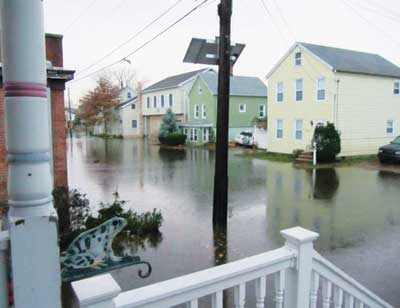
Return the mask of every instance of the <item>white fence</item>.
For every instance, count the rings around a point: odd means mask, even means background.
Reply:
[[[260,149],[267,149],[267,130],[262,128],[257,128],[257,126],[254,126],[253,139],[254,137],[254,144]]]
[[[185,304],[189,308],[198,308],[198,298],[211,294],[213,308],[223,308],[223,290],[234,288],[234,308],[244,308],[246,300],[246,282],[255,281],[256,308],[265,308],[266,286],[266,280],[267,276],[273,275],[275,284],[274,289],[275,308],[281,308],[285,307],[292,308],[319,307],[328,308],[332,307],[361,308],[377,308],[392,307],[318,254],[313,248],[313,241],[317,239],[318,234],[299,227],[281,231],[282,236],[287,240],[282,248],[209,269],[122,293],[118,285],[109,274],[95,277],[75,282],[72,285],[81,307],[90,308],[153,308],[170,307],[180,304]]]

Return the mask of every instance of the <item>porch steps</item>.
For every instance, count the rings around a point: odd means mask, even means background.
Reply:
[[[296,162],[301,163],[312,163],[313,161],[313,153],[311,152],[303,152],[296,158]]]

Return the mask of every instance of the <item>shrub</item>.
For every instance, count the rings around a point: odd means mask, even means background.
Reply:
[[[336,160],[336,156],[340,153],[341,149],[341,143],[340,136],[333,123],[329,123],[325,126],[320,126],[316,127],[314,134],[314,140],[317,144],[317,158],[318,162],[332,162]]]
[[[304,151],[305,150],[299,149],[295,149],[294,148],[293,153],[294,158],[298,158]]]
[[[160,124],[159,137],[166,137],[171,134],[177,132],[176,117],[175,115],[170,108],[168,110],[167,108],[166,114],[163,116],[161,126]]]
[[[161,144],[167,144],[165,145],[175,146],[184,144],[186,140],[186,135],[184,134],[179,133],[175,132],[177,133],[172,133],[165,136],[159,136],[159,140]]]

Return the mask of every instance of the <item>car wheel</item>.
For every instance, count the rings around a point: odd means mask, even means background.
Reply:
[[[387,160],[383,158],[379,158],[380,163],[385,164],[387,163]]]

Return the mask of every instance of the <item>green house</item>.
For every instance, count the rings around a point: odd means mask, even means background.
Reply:
[[[187,135],[187,142],[200,144],[203,143],[213,142],[214,136],[216,136],[218,75],[214,73],[205,72],[197,75],[196,79],[188,93],[189,98],[186,112],[185,121],[180,125],[182,129],[183,133]],[[230,76],[230,83],[229,132],[229,141],[234,140],[237,134],[243,131],[253,132],[253,122],[255,118],[264,118],[267,114],[267,87],[258,77]]]

